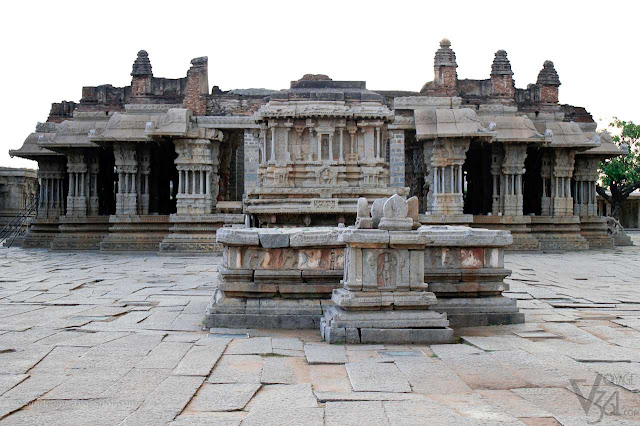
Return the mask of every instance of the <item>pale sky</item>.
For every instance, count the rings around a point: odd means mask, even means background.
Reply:
[[[494,54],[499,48],[507,51],[518,88],[534,83],[545,59],[553,60],[561,81],[560,102],[584,107],[605,127],[613,116],[640,123],[640,63],[638,26],[639,4],[631,1],[422,1],[318,1],[307,4],[301,1],[115,1],[98,2],[90,1],[39,2],[22,0],[3,3],[0,30],[3,62],[0,71],[2,84],[0,166],[37,168],[36,162],[9,157],[8,149],[18,149],[39,120],[45,122],[52,102],[80,100],[82,86],[110,85],[123,86],[130,84],[131,67],[138,50],[147,49],[155,77],[179,78],[185,76],[192,57],[209,56],[209,84],[225,90],[237,88],[283,89],[306,73],[325,73],[335,80],[366,80],[369,90],[419,90],[424,83],[433,79],[433,57],[441,39],[448,37],[457,56],[459,78],[488,79]]]

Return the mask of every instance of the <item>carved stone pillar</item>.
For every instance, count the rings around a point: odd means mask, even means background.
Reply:
[[[463,215],[463,186],[461,169],[466,158],[466,154],[471,140],[463,138],[453,138],[451,139],[441,139],[425,141],[424,148],[424,155],[425,163],[431,183],[427,197],[427,211],[432,214],[447,215]]]
[[[70,190],[67,197],[67,208],[66,215],[74,217],[87,217],[87,201],[86,192],[84,187],[85,181],[84,177],[88,171],[88,167],[85,154],[82,152],[74,152],[67,154],[67,171],[70,177]]]
[[[405,187],[405,137],[404,130],[393,130],[388,132],[390,147],[390,162],[389,166],[390,172],[390,187]]]
[[[99,216],[99,198],[98,189],[99,187],[98,182],[100,170],[99,154],[91,154],[88,166],[88,180],[87,184],[88,192],[87,191],[88,199],[88,216]]]
[[[501,196],[505,189],[504,187],[502,171],[502,166],[504,159],[504,154],[503,145],[498,143],[492,143],[492,161],[491,165],[492,183],[492,214],[497,215],[504,212],[503,207],[502,198]]]
[[[138,210],[140,215],[148,215],[149,213],[150,193],[148,184],[144,185],[148,182],[148,177],[151,171],[151,155],[149,147],[144,146],[140,150],[140,155],[138,179],[134,173],[133,178],[134,180],[132,193],[133,192],[137,194],[138,202]]]
[[[39,203],[37,217],[44,219],[56,219],[64,213],[64,209],[62,192],[63,188],[62,183],[65,171],[64,162],[63,158],[49,158],[47,159],[38,160],[38,176],[40,184]]]
[[[553,176],[553,152],[546,149],[542,156],[541,175],[543,183],[543,189],[541,199],[541,216],[552,216],[552,205],[553,183],[552,184]]]
[[[175,161],[179,176],[179,188],[177,196],[177,215],[186,215],[211,214],[214,210],[219,189],[218,170],[219,141],[204,139],[173,139],[178,156]]]
[[[526,157],[527,144],[520,144],[508,143],[504,145],[504,157],[502,165],[502,172],[505,177],[505,186],[502,194],[503,214],[506,216],[523,216],[523,196],[522,177],[525,171],[524,165]]]
[[[132,187],[135,182],[133,176],[138,173],[138,161],[135,144],[125,143],[117,143],[113,146],[116,170],[119,176],[118,187],[118,191],[116,195],[116,216],[129,215],[138,215],[138,204],[137,193]]]
[[[575,160],[575,167],[573,176],[575,180],[574,199],[574,214],[581,216],[597,216],[596,192],[595,187],[599,178],[598,169],[599,163],[601,159],[595,156],[578,155]]]
[[[554,182],[552,205],[552,216],[573,216],[573,199],[571,195],[570,184],[573,173],[575,158],[575,151],[565,148],[555,150],[555,161],[553,165],[553,177],[552,181]]]

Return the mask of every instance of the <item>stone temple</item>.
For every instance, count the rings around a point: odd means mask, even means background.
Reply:
[[[418,220],[421,225],[455,225],[511,231],[514,250],[581,250],[612,245],[604,219],[597,216],[595,185],[599,160],[620,153],[607,134],[596,134],[596,123],[584,108],[558,103],[559,77],[551,60],[543,63],[536,82],[523,89],[516,88],[506,51],[497,51],[487,80],[458,79],[456,55],[445,38],[435,54],[433,79],[416,92],[368,90],[365,81],[335,81],[325,75],[306,75],[285,90],[245,89],[222,91],[217,85],[209,92],[208,58],[194,58],[185,78],[169,79],[154,76],[147,51],[140,51],[132,67],[130,87],[83,87],[81,101],[54,103],[47,121],[40,124],[11,155],[38,161],[39,209],[23,242],[24,246],[112,251],[209,252],[221,250],[215,234],[219,228],[248,225],[261,228],[354,225],[360,198],[418,197]]]

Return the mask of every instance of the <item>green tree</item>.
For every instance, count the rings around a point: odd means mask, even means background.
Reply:
[[[611,204],[613,217],[618,220],[623,203],[635,189],[640,188],[640,125],[635,124],[631,121],[624,121],[614,117],[614,121],[609,125],[619,130],[619,134],[612,136],[612,141],[624,149],[628,150],[627,154],[607,159],[600,164],[600,170],[603,186],[597,186],[596,190],[605,200]],[[605,191],[609,189],[609,194]]]

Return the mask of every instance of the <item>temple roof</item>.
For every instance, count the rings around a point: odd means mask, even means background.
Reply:
[[[592,148],[598,146],[599,142],[590,138],[583,132],[578,124],[574,122],[541,122],[536,124],[536,128],[543,129],[543,134],[552,140],[549,146],[553,148],[561,148],[565,147],[570,148]]]
[[[500,141],[527,142],[540,142],[551,141],[537,131],[533,123],[527,116],[504,115],[483,115],[479,117],[482,126],[496,133],[496,140]]]
[[[124,141],[133,142],[145,142],[149,140],[146,130],[155,128],[160,117],[168,112],[171,108],[182,108],[182,105],[159,104],[131,104],[125,106],[126,113],[115,112],[110,118],[103,133],[88,137],[89,141],[94,142]]]
[[[308,100],[315,101],[378,102],[382,103],[384,99],[380,94],[367,90],[365,81],[336,81],[329,79],[314,79],[304,78],[297,81],[292,81],[290,88],[273,93],[266,99],[270,101],[301,101]]]
[[[599,146],[595,147],[583,152],[577,153],[580,155],[590,155],[613,156],[624,155],[626,151],[624,151],[614,143],[613,143],[611,135],[606,131],[600,133],[594,133],[590,136],[594,139],[599,140]]]
[[[55,133],[53,137],[40,143],[39,145],[53,149],[58,148],[94,148],[99,146],[89,140],[89,135],[102,135],[109,119],[113,113],[97,112],[81,112],[75,111],[73,120],[65,120],[57,126]]]
[[[480,120],[472,109],[465,108],[455,109],[444,109],[423,108],[414,110],[416,131],[416,135],[417,139],[441,138],[446,137],[475,137],[482,136],[490,138],[494,137],[496,133],[491,133],[483,127]]]
[[[33,157],[62,155],[38,145],[38,142],[53,139],[58,124],[49,122],[44,123],[38,123],[36,126],[36,131],[28,135],[23,144],[22,147],[17,150],[10,150],[9,152],[10,156],[17,156],[22,158],[33,159]]]

